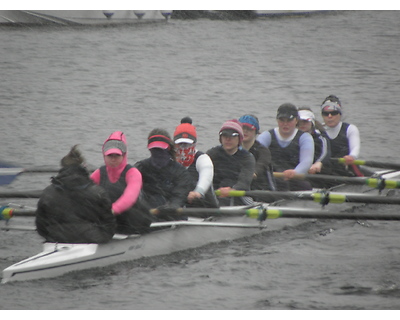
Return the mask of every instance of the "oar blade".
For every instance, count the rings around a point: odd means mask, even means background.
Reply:
[[[23,168],[5,167],[0,167],[0,185],[8,185],[12,183],[17,177],[17,176],[21,174],[24,170]]]
[[[268,207],[266,210],[267,219],[282,218],[294,218],[317,219],[327,219],[350,220],[400,220],[400,213],[386,213],[364,212],[348,212],[344,211],[340,212],[334,212],[327,210],[319,210],[305,209],[291,208],[275,207],[277,208]],[[276,214],[278,210],[279,214]]]

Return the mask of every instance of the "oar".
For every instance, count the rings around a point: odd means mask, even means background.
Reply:
[[[372,188],[382,189],[386,188],[387,189],[391,189],[400,188],[400,180],[389,180],[377,178],[357,177],[335,176],[331,175],[315,174],[295,174],[294,179],[314,181],[332,181],[338,183],[343,183],[357,185],[364,185],[368,186]],[[284,178],[283,173],[279,172],[274,172],[274,177],[279,178]]]
[[[13,208],[6,206],[2,206],[4,207],[0,207],[0,220],[8,220],[13,217],[16,216],[24,216],[31,217],[35,216],[36,210],[36,209]]]
[[[20,191],[6,190],[4,191],[0,191],[0,198],[40,198],[41,194],[42,194],[43,190],[32,190]]]
[[[182,226],[199,226],[204,227],[202,226],[223,227],[228,227],[233,228],[231,227],[240,228],[258,228],[258,229],[267,227],[268,226],[259,224],[239,223],[219,222],[207,221],[198,221],[174,220],[176,221],[155,222],[151,223],[150,227],[155,228],[159,227]]]
[[[261,207],[257,208],[230,210],[222,210],[218,208],[180,208],[175,211],[178,214],[196,217],[213,216],[245,216],[262,221],[266,219],[287,218],[297,218],[320,219],[337,219],[360,220],[400,220],[400,213],[382,213],[378,214],[374,213],[367,213],[363,212],[359,213],[355,212],[331,212],[327,210],[321,209],[292,208],[287,207],[269,206],[266,208]]]
[[[256,190],[248,191],[233,190],[229,191],[229,197],[241,197],[245,196],[254,197],[261,199],[266,202],[272,202],[283,199],[298,200],[312,200],[323,205],[330,203],[341,203],[350,202],[384,204],[400,204],[400,198],[395,197],[377,196],[362,194],[351,193],[347,194],[331,192],[323,192],[301,191],[295,192],[273,191]],[[218,197],[220,194],[219,190],[214,191]]]
[[[0,160],[0,185],[7,185],[12,183],[18,175],[25,173],[49,173],[53,174],[57,173],[60,169],[60,167],[48,166],[41,166],[24,168],[18,165],[6,162]],[[96,170],[96,167],[92,165],[87,165],[88,172],[92,172]]]
[[[400,164],[388,163],[375,161],[359,160],[355,160],[351,163],[355,165],[363,165],[371,167],[378,168],[387,169],[400,170]],[[332,161],[335,161],[342,164],[345,164],[345,159],[343,158],[331,158]]]
[[[0,227],[0,230],[4,230],[7,231],[11,230],[22,231],[36,231],[36,227],[32,226],[12,226],[6,225],[8,226]]]
[[[1,173],[1,169],[8,169],[6,168],[12,169],[19,170],[26,173],[56,173],[62,168],[59,166],[46,165],[38,166],[27,167],[25,168],[23,167],[18,164],[0,160],[0,171]],[[86,166],[88,170],[88,171],[93,172],[98,167],[91,165],[93,164],[87,164]]]
[[[61,168],[62,167],[46,166],[39,166],[35,167],[30,167],[23,169],[23,173],[58,173]],[[96,166],[92,165],[86,165],[86,168],[90,173],[95,171],[97,168]]]
[[[57,173],[59,169],[50,167],[40,167],[24,168],[12,166],[8,166],[4,163],[0,163],[0,185],[7,185],[12,183],[20,174],[27,173]]]
[[[12,183],[18,175],[22,173],[24,169],[20,168],[8,167],[0,167],[0,185],[7,185]]]
[[[177,226],[189,226],[212,227],[219,227],[226,228],[224,227],[235,228],[253,228],[262,229],[268,226],[257,223],[234,223],[222,222],[202,221],[204,220],[199,221],[195,221],[177,220],[178,221],[173,221],[157,222],[151,223],[150,228],[161,228]],[[8,225],[0,227],[1,230],[10,231],[8,230],[25,231],[36,231],[36,227],[32,226],[13,226]]]
[[[238,208],[234,207],[208,208],[195,208],[189,207],[191,208],[179,208],[170,212],[170,213],[174,213],[178,215],[205,218],[211,216],[225,216],[238,215],[242,215],[246,214],[247,210],[252,209],[252,210],[255,208],[244,208],[242,207]],[[162,212],[157,209],[149,209],[150,214],[157,216]]]
[[[252,218],[256,218],[261,221],[265,217],[266,219],[287,218],[296,218],[319,219],[332,219],[363,220],[400,220],[400,213],[384,213],[362,212],[332,212],[323,209],[317,210],[295,208],[273,207],[269,207],[263,210],[265,211],[260,215],[254,216],[257,214],[253,213],[247,216]]]

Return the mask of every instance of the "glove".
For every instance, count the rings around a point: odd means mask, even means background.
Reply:
[[[169,204],[165,204],[155,208],[158,210],[159,214],[168,214],[177,213],[178,207]]]

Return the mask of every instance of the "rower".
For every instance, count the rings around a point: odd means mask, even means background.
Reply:
[[[313,163],[308,172],[310,174],[320,173],[327,174],[331,174],[331,151],[330,146],[329,139],[326,135],[325,129],[319,121],[315,119],[315,116],[311,109],[306,107],[299,108],[299,117],[298,128],[303,131],[310,133],[313,138],[314,142],[314,158]]]
[[[346,122],[342,122],[342,118],[343,110],[342,105],[338,97],[330,94],[323,102],[321,106],[321,114],[325,123],[326,133],[330,140],[332,158],[344,158],[346,164],[341,164],[337,162],[332,162],[332,174],[342,176],[363,176],[363,174],[358,166],[352,164],[353,161],[359,157],[360,149],[360,136],[358,128],[354,124],[350,124]]]
[[[150,231],[150,225],[153,220],[152,216],[145,210],[139,198],[142,185],[142,178],[140,172],[135,168],[128,164],[127,149],[127,142],[125,134],[120,131],[115,131],[105,141],[102,148],[105,165],[94,171],[91,176],[92,180],[104,188],[110,196],[112,203],[112,211],[116,218],[117,222],[117,233],[125,234],[146,233]]]
[[[141,173],[143,181],[142,199],[149,212],[152,209],[158,209],[151,211],[156,213],[159,221],[183,219],[177,214],[177,210],[185,205],[191,186],[191,177],[187,170],[180,164],[176,160],[176,156],[174,144],[166,130],[158,128],[154,128],[148,135],[147,147],[151,155],[149,158],[137,162],[135,166]]]
[[[203,207],[218,208],[219,204],[214,191],[212,184],[214,173],[214,168],[213,163],[209,156],[196,148],[197,138],[197,134],[196,127],[192,125],[192,119],[189,117],[185,117],[181,120],[181,124],[176,127],[174,134],[174,139],[176,150],[176,158],[177,162],[184,166],[190,174],[192,178],[192,186],[188,195],[187,200],[186,207]]]
[[[255,170],[251,187],[252,190],[276,190],[276,184],[273,175],[272,161],[271,154],[268,148],[262,145],[256,140],[257,136],[260,132],[260,127],[258,118],[254,115],[250,114],[245,114],[238,119],[242,126],[244,136],[242,144],[243,148],[252,153],[256,161]]]
[[[297,107],[290,103],[285,103],[278,108],[276,116],[278,127],[262,133],[258,136],[257,140],[263,145],[269,148],[272,156],[272,160],[274,171],[282,172],[284,176],[284,180],[278,179],[276,180],[278,191],[289,191],[311,190],[311,185],[308,181],[292,179],[298,174],[306,174],[312,165],[314,156],[314,142],[312,137],[309,133],[298,130],[297,125],[299,117]]]
[[[242,147],[243,135],[242,125],[237,119],[226,121],[222,126],[219,132],[219,137],[221,145],[210,148],[207,152],[214,164],[214,172],[213,185],[215,190],[218,191],[220,205],[248,205],[253,204],[253,199],[249,197],[234,198],[230,199],[228,198],[230,190],[250,190],[251,183],[253,179],[253,175],[255,171],[255,160],[253,155]]]
[[[115,218],[111,211],[111,201],[105,190],[91,181],[88,172],[83,164],[85,160],[75,145],[71,150],[61,161],[61,168],[57,175],[51,179],[51,185],[46,188],[39,199],[36,214],[36,218],[35,222],[38,233],[48,242],[73,243],[105,243],[111,240],[115,232]]]

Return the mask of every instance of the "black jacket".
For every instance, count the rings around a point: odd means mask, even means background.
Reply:
[[[273,175],[272,161],[271,154],[268,148],[264,146],[256,140],[252,146],[248,151],[254,156],[256,163],[255,170],[256,176],[253,180],[251,186],[251,190],[275,190],[275,187]]]
[[[220,146],[216,146],[207,151],[207,153],[213,161],[214,167],[214,174],[213,185],[215,190],[216,190],[222,187],[231,187],[237,190],[250,190],[250,186],[252,181],[255,170],[255,160],[253,155],[245,149],[240,148],[234,155],[230,155]]]
[[[185,205],[188,194],[191,190],[191,186],[192,178],[186,169],[180,164],[172,160],[164,167],[158,168],[153,165],[150,158],[148,158],[136,163],[135,165],[142,174],[143,184],[142,190],[145,198],[150,207],[154,208],[165,205],[175,208],[183,207]]]
[[[109,241],[113,236],[115,232],[115,218],[111,211],[111,201],[103,188],[93,183],[86,169],[80,166],[70,166],[61,169],[56,177],[52,177],[52,183],[44,191],[38,202],[38,207],[36,213],[36,225],[38,233],[49,242],[80,243],[104,243]]]

